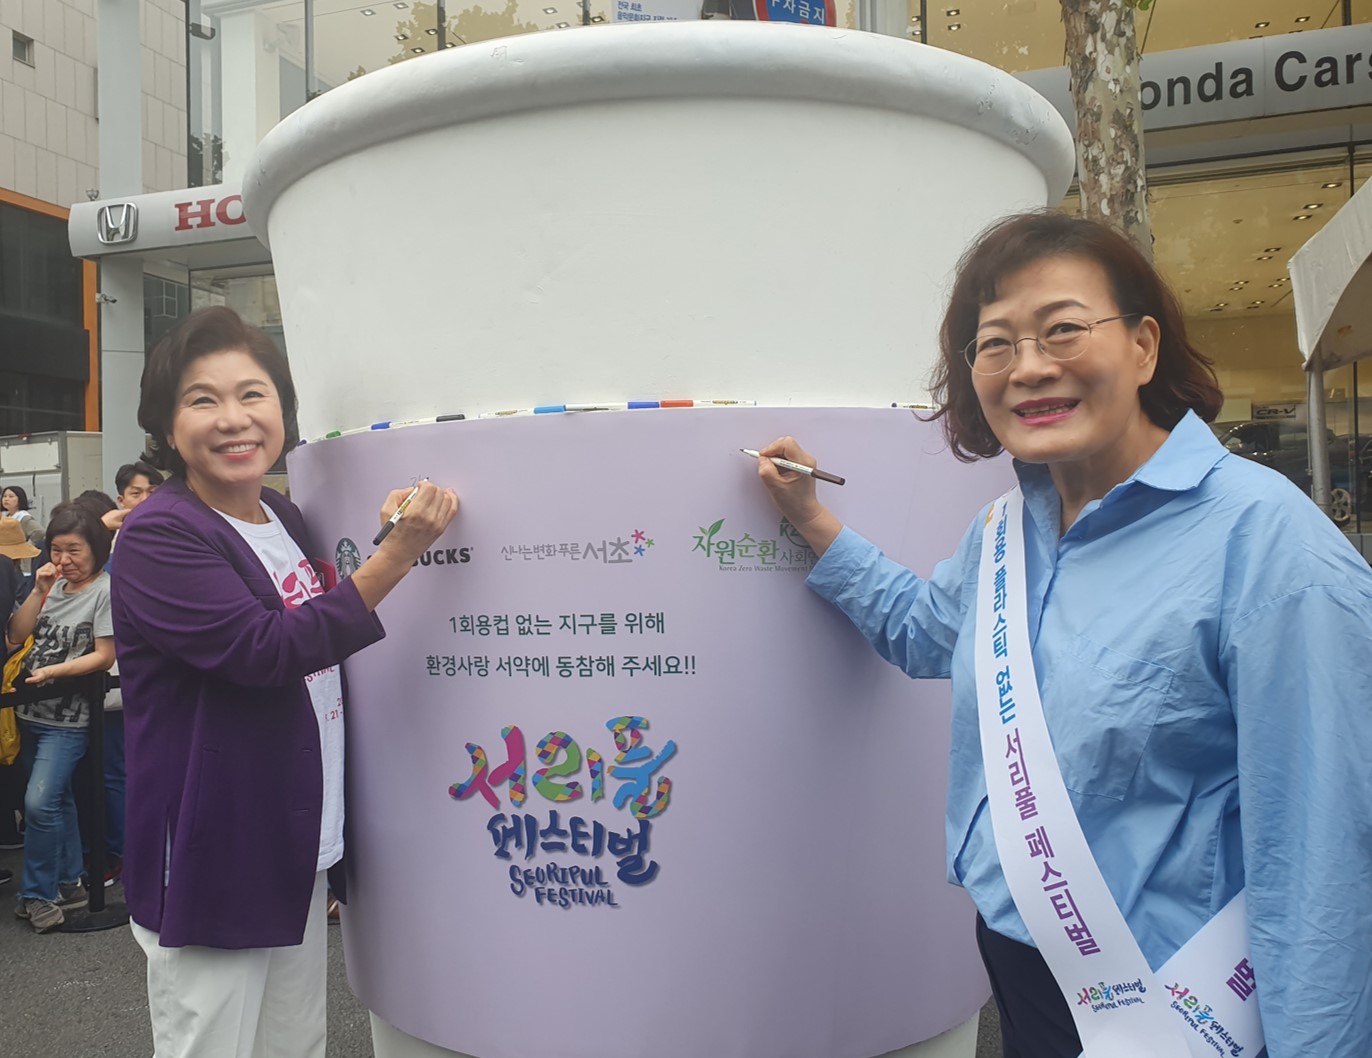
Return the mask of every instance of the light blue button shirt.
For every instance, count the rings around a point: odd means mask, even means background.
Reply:
[[[1069,794],[1102,873],[1150,964],[1157,969],[1246,883],[1254,966],[1270,1058],[1370,1058],[1372,1050],[1372,570],[1321,512],[1281,475],[1226,452],[1199,418],[1189,412],[1147,464],[1084,511],[1060,537],[1060,500],[1045,467],[1015,464],[1025,498],[1024,526],[1030,637],[1047,722]],[[974,666],[975,593],[984,511],[972,523],[955,554],[924,581],[845,527],[808,578],[815,592],[841,608],[881,655],[915,678],[952,678],[953,712],[946,829],[949,879],[966,888],[993,931],[1032,944],[1005,884],[991,831],[976,714]]]

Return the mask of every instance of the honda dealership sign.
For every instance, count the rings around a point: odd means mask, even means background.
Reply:
[[[135,201],[85,202],[73,204],[68,221],[69,239],[74,257],[96,257],[111,253],[132,252],[202,243],[254,238],[245,222],[241,195],[237,186],[215,185],[136,196]]]
[[[1190,48],[1146,56],[1141,60],[1143,125],[1147,131],[1278,115],[1338,109],[1372,104],[1372,25],[1364,24]],[[1072,125],[1076,124],[1066,67],[1017,74],[1019,79],[1047,97]]]

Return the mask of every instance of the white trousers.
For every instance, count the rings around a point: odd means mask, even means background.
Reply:
[[[303,940],[298,946],[233,950],[193,946],[177,948],[160,947],[158,934],[131,922],[132,933],[147,957],[148,994],[156,1058],[325,1058],[327,954],[326,875],[318,873]]]

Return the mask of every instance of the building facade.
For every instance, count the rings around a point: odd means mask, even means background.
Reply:
[[[100,197],[97,0],[0,0],[0,435],[63,429],[99,429],[99,374],[96,264],[72,258],[66,234],[70,204]],[[143,191],[167,190],[186,183],[186,120],[187,106],[185,12],[181,0],[139,0],[141,89]]]
[[[1227,431],[1257,420],[1281,421],[1281,442],[1289,448],[1306,443],[1302,414],[1305,390],[1285,262],[1372,173],[1372,0],[1311,4],[1309,0],[1269,0],[1259,13],[1248,0],[1209,0],[1204,4],[1155,4],[1137,17],[1144,78],[1143,112],[1157,261],[1180,295],[1194,339],[1213,356],[1228,400],[1221,417]],[[662,18],[758,15],[879,31],[967,55],[1018,74],[1070,115],[1064,64],[1065,36],[1056,0],[909,0],[812,4],[735,0],[730,4],[674,0],[515,0],[489,6],[450,0],[140,0],[139,129],[142,191],[184,192],[165,206],[197,210],[232,199],[251,151],[272,126],[313,97],[379,68],[502,36]],[[95,19],[100,11],[129,19],[134,0],[0,0],[0,31],[12,37],[13,55],[28,47],[32,62],[0,56],[0,194],[62,209],[99,188],[93,110],[102,95],[96,75]],[[170,211],[163,244],[86,248],[93,257],[118,251],[141,260],[144,344],[199,304],[228,303],[278,335],[281,323],[268,253],[241,229],[210,221],[179,225]],[[1327,378],[1332,446],[1345,451],[1338,519],[1351,529],[1372,514],[1372,491],[1357,457],[1372,418],[1369,386],[1353,365]],[[944,202],[892,203],[915,212],[948,208]],[[130,308],[106,305],[106,326]],[[126,181],[100,201],[131,193]]]

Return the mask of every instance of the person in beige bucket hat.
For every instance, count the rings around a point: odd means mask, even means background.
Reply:
[[[0,519],[0,554],[14,560],[33,558],[40,554],[39,549],[31,544],[28,540],[21,523],[11,519]]]

